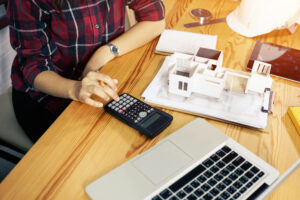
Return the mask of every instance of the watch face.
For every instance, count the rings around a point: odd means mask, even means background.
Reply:
[[[113,53],[117,55],[119,52],[118,53],[118,48],[116,46],[112,46],[111,50],[112,50]]]

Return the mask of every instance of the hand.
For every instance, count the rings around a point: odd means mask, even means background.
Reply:
[[[107,75],[100,73],[94,72],[90,71],[92,72],[88,72],[86,76],[75,86],[73,94],[73,99],[87,104],[92,106],[99,107],[103,107],[103,103],[102,103],[91,98],[93,94],[96,95],[102,99],[106,101],[107,101],[111,98],[117,101],[119,100],[119,97],[117,93],[117,88],[116,84],[119,82],[115,79],[113,79]],[[100,80],[102,83],[104,84],[100,84]]]

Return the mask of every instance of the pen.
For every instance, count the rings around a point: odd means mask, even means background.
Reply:
[[[101,86],[104,86],[104,81],[100,80],[100,82],[99,82]]]

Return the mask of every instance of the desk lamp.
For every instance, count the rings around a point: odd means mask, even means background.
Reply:
[[[277,29],[282,29],[286,28],[292,33],[296,32],[297,24],[300,24],[300,0],[242,0],[239,6],[232,12],[227,16],[226,20],[229,27],[236,32],[241,35],[248,37],[252,37],[270,32]]]

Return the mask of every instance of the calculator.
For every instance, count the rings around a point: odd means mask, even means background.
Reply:
[[[143,134],[152,139],[165,129],[167,127],[168,127],[173,119],[173,117],[167,113],[161,110],[155,108],[126,93],[124,93],[119,96],[121,100],[117,101],[113,100],[106,104],[104,108],[107,112],[121,121],[127,124],[133,128],[139,131]]]

